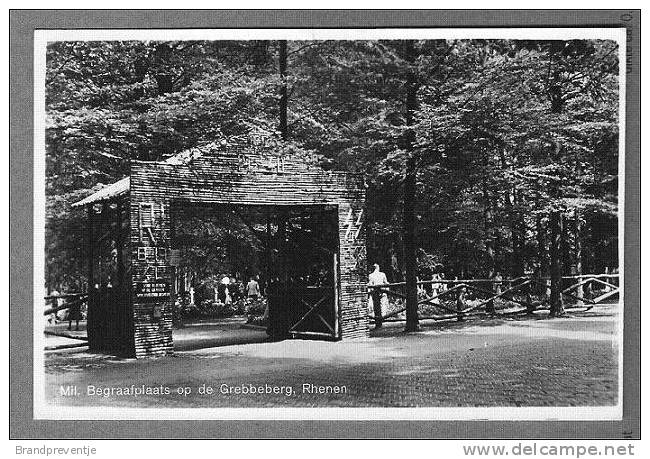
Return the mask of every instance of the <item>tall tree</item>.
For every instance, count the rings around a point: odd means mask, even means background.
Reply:
[[[288,136],[288,127],[287,123],[288,111],[288,93],[286,77],[287,69],[287,40],[280,40],[279,45],[279,72],[281,80],[280,87],[279,127],[279,131],[283,140],[287,140]]]
[[[404,205],[403,209],[404,247],[406,287],[406,332],[418,331],[417,265],[416,216],[415,212],[417,177],[417,165],[418,159],[414,152],[416,139],[414,128],[416,121],[416,112],[418,108],[418,98],[419,80],[416,67],[417,53],[415,44],[413,40],[407,40],[404,47],[405,61],[409,68],[406,79],[405,121],[406,129],[404,133],[404,149],[407,155],[404,182]]]

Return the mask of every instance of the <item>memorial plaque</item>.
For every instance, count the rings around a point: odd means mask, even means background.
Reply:
[[[170,295],[170,283],[165,281],[157,281],[153,282],[139,282],[135,283],[135,296],[140,300],[146,300],[157,301],[161,299],[168,298]]]

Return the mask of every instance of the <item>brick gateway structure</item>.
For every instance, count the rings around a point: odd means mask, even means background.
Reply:
[[[365,187],[362,175],[322,170],[313,160],[269,154],[251,154],[239,149],[213,145],[181,153],[161,162],[131,161],[130,176],[104,188],[73,205],[86,207],[88,215],[88,274],[89,278],[88,337],[90,350],[139,357],[168,355],[173,352],[172,313],[176,250],[173,234],[173,221],[185,208],[207,206],[253,206],[259,209],[271,209],[285,216],[297,209],[303,215],[315,214],[329,215],[339,231],[331,246],[331,286],[319,298],[302,294],[307,288],[275,292],[274,323],[286,324],[287,337],[301,338],[346,339],[368,335],[367,294],[359,285],[367,281],[367,269],[363,217]],[[283,301],[293,303],[293,312],[283,305]]]

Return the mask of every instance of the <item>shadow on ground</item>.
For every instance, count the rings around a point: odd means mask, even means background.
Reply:
[[[533,314],[501,315],[492,316],[488,315],[478,315],[466,317],[462,322],[455,319],[438,321],[431,319],[420,319],[420,332],[438,331],[442,332],[461,331],[468,329],[494,328],[510,323],[541,322],[550,327],[557,328],[563,328],[562,321],[566,319],[577,319],[582,318],[589,319],[610,318],[618,313],[619,304],[602,304],[586,311],[584,308],[567,309],[564,315],[557,317],[549,317],[549,310],[537,310]],[[371,324],[370,337],[375,338],[384,338],[393,337],[404,334],[405,322],[385,322],[381,328],[376,328]]]

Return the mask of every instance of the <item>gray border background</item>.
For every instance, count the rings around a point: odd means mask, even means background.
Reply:
[[[584,439],[640,439],[640,18],[639,10],[238,10],[13,10],[10,14],[10,346],[10,419],[9,438],[13,439],[212,438],[391,438],[543,439],[557,438]],[[623,421],[511,421],[159,421],[54,421],[34,420],[32,414],[32,334],[26,331],[33,330],[33,197],[33,38],[35,29],[150,28],[254,28],[499,27],[627,27],[627,61],[625,195],[625,280]]]

